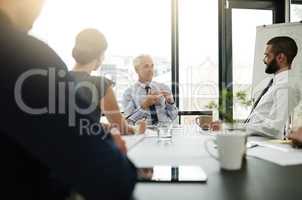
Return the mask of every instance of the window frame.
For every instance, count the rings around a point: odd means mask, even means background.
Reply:
[[[289,20],[291,23],[291,8],[290,10],[291,6],[292,5],[294,5],[292,4],[297,5],[302,5],[302,0],[291,0],[289,10]],[[302,23],[302,20],[301,21]]]

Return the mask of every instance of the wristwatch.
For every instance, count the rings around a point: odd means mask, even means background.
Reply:
[[[170,103],[166,101],[166,104],[172,105],[176,102],[174,101],[171,103]]]

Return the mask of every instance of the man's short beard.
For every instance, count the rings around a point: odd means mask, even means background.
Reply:
[[[277,64],[275,57],[271,62],[271,63],[265,65],[267,66],[265,70],[265,73],[270,74],[275,74],[280,68]]]

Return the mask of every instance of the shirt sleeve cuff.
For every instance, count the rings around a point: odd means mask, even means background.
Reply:
[[[167,109],[171,110],[174,109],[175,105],[175,103],[173,103],[171,104],[166,102],[166,105]]]
[[[141,108],[138,108],[137,110],[133,112],[133,114],[127,119],[135,123],[137,121],[145,117],[146,117],[148,112],[145,110]]]

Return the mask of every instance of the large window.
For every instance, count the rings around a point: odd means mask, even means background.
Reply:
[[[302,4],[291,4],[291,22],[295,22],[302,21]]]
[[[206,107],[211,101],[218,102],[218,0],[209,0],[205,1],[195,0],[183,0],[179,2],[179,90],[180,110],[189,111],[198,111],[206,109]]]
[[[233,88],[234,96],[240,92],[245,92],[247,96],[248,101],[251,97],[251,91],[254,57],[255,46],[256,32],[256,27],[260,25],[265,25],[272,24],[272,10],[241,9],[232,9],[232,25],[233,67]],[[234,98],[233,105],[233,119],[246,119],[250,111],[250,107],[244,106],[236,101],[236,98]]]
[[[171,85],[172,69],[172,52],[177,52],[173,56],[174,69],[178,69],[178,75],[179,93],[177,97],[179,101],[179,110],[184,111],[204,111],[210,103],[218,103],[219,92],[218,83],[218,46],[219,36],[218,32],[219,0],[83,0],[48,0],[39,19],[32,30],[32,34],[47,42],[63,59],[71,70],[74,64],[71,54],[76,34],[84,28],[96,28],[103,32],[107,38],[109,45],[104,63],[101,70],[97,72],[113,80],[116,84],[114,88],[120,103],[123,93],[127,87],[134,83],[137,79],[132,63],[133,58],[140,54],[149,54],[154,58],[156,70],[154,80]],[[264,24],[272,24],[272,10],[236,9],[231,6],[232,12],[232,33],[228,32],[225,41],[232,35],[233,47],[233,74],[234,92],[246,91],[249,98],[251,88],[256,26]],[[250,110],[234,103],[234,119],[244,119]],[[291,10],[293,22],[301,20],[301,5],[293,5]],[[177,35],[173,51],[171,42],[172,19],[178,19],[173,36]],[[172,4],[178,2],[178,12],[172,13]],[[236,4],[240,1],[230,2],[230,5]],[[254,6],[251,2],[246,5]],[[231,59],[229,55],[225,60]]]
[[[111,78],[116,83],[115,90],[120,103],[123,92],[129,85],[134,83],[137,79],[132,63],[133,58],[140,54],[150,54],[154,59],[156,71],[154,79],[161,82],[171,85],[171,0],[88,0],[47,0],[44,9],[32,32],[35,35],[45,41],[56,50],[66,63],[69,69],[73,68],[74,62],[71,55],[75,37],[78,32],[85,28],[96,28],[103,32],[107,38],[109,45],[104,63],[99,73]]]

